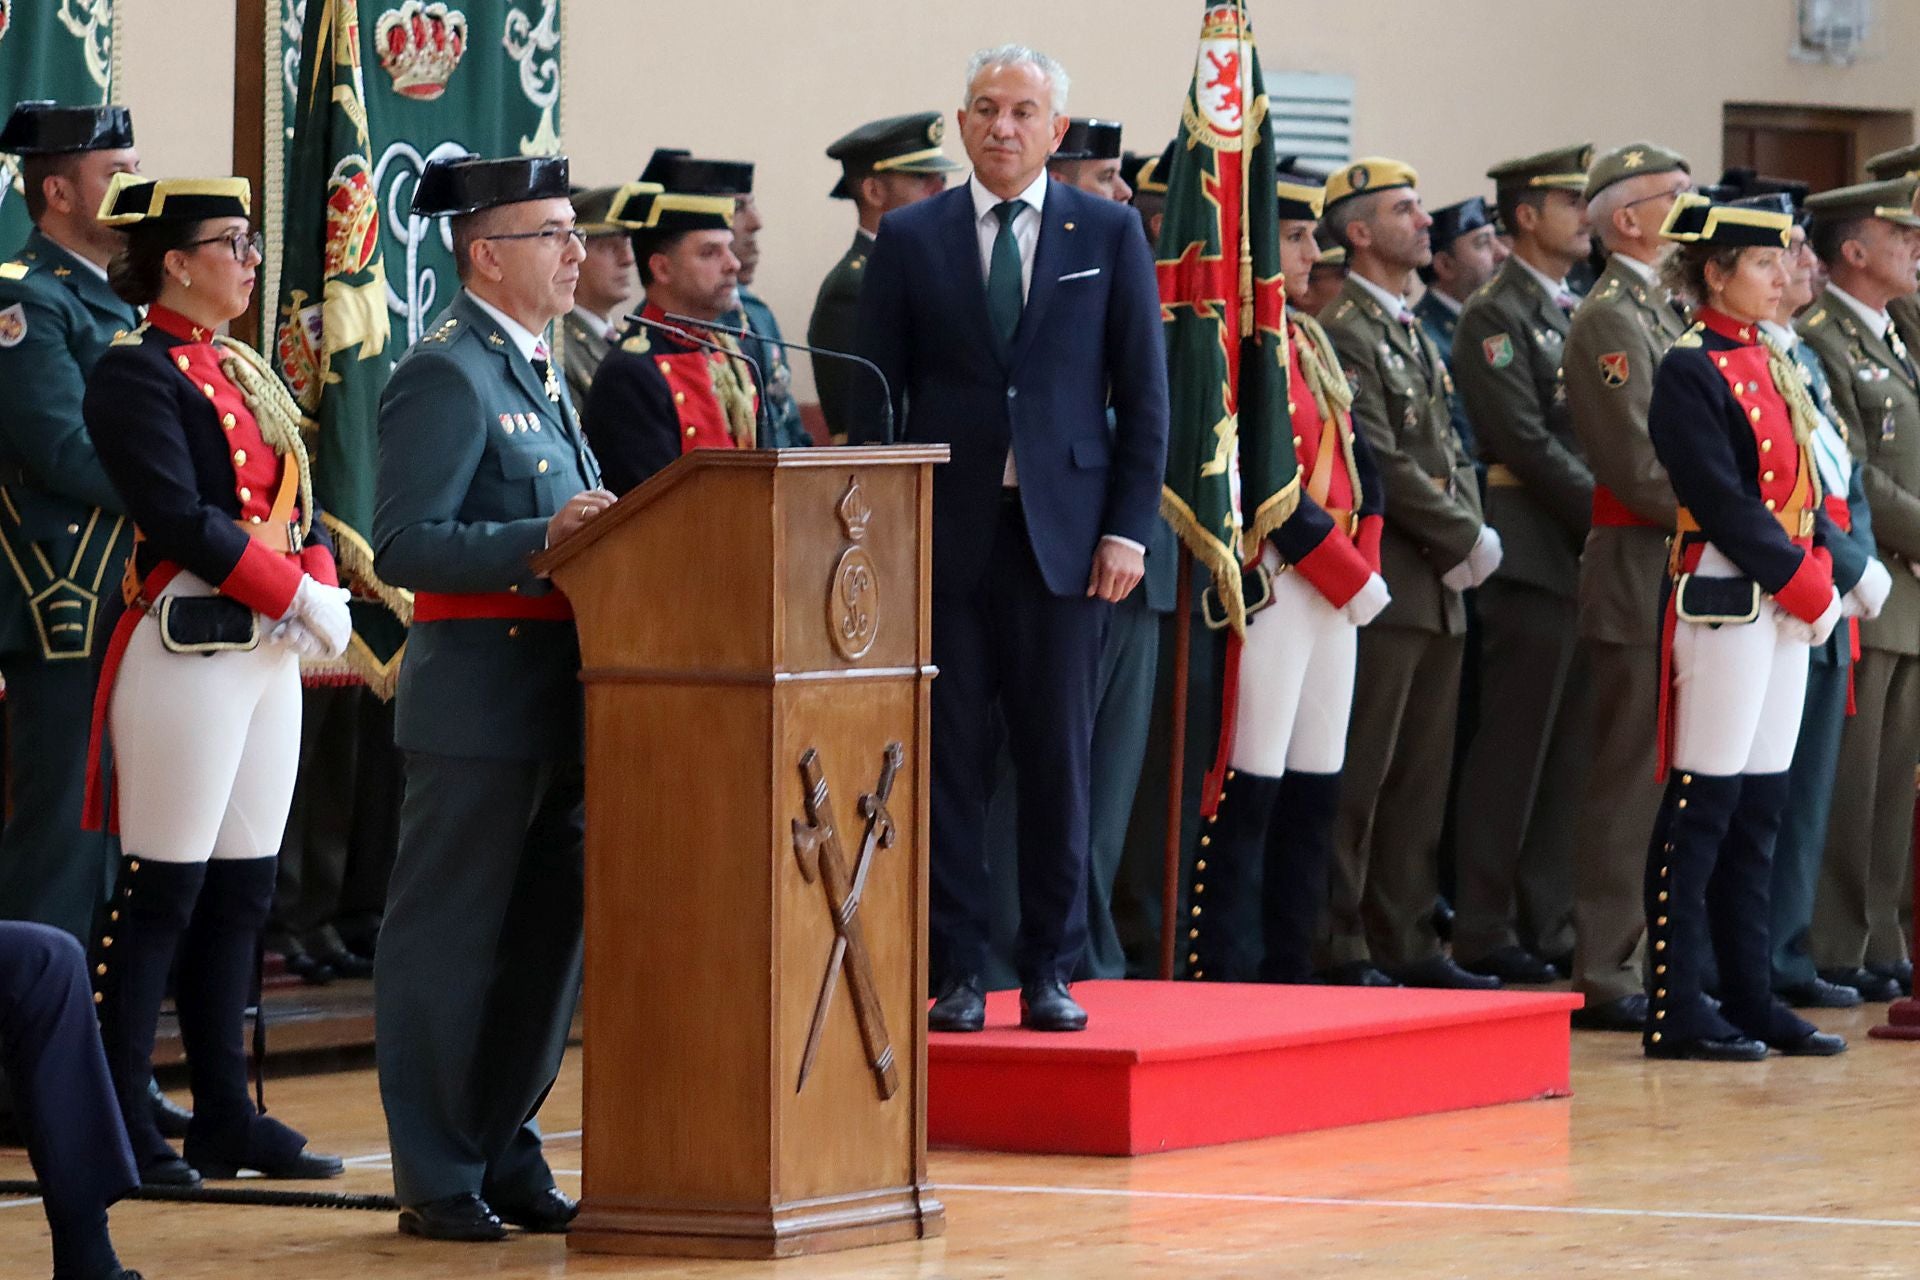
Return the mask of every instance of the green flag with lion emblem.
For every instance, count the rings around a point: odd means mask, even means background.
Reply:
[[[1162,508],[1169,523],[1210,576],[1226,623],[1239,633],[1246,626],[1241,567],[1257,560],[1262,539],[1290,515],[1298,503],[1298,479],[1288,411],[1284,287],[1280,266],[1274,155],[1265,88],[1244,4],[1207,0],[1195,75],[1183,109],[1157,252],[1157,267],[1167,343],[1171,408],[1169,449]]]

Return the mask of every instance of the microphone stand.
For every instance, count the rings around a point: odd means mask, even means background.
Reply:
[[[880,383],[883,394],[884,441],[894,443],[894,414],[890,385],[883,371],[872,361],[852,353],[795,342],[758,333],[746,327],[736,328],[676,313],[667,313],[669,319],[678,324],[690,325],[708,331],[725,334],[733,338],[764,342],[787,349],[807,352],[853,363],[869,371]]]
[[[753,371],[756,384],[755,393],[756,427],[762,438],[770,434],[771,419],[766,393],[767,384],[764,372],[756,359],[742,350],[735,350],[718,343],[700,338],[675,325],[653,320],[635,311],[624,316],[623,320],[666,335],[692,346],[746,362]]]

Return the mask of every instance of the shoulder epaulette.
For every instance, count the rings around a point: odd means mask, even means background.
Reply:
[[[1349,299],[1341,302],[1330,318],[1337,320],[1349,316],[1354,310],[1354,303]]]
[[[443,345],[454,335],[460,323],[457,318],[449,318],[431,333],[422,338],[421,342]]]
[[[620,344],[620,350],[635,354],[644,354],[650,351],[651,344],[648,335],[643,331],[623,340]]]
[[[1673,349],[1683,349],[1696,348],[1703,345],[1702,334],[1704,330],[1704,326],[1696,322],[1672,344]]]
[[[0,280],[9,281],[16,281],[26,278],[30,269],[27,265],[19,261],[9,261],[0,264]]]
[[[1809,328],[1817,327],[1827,319],[1827,311],[1823,307],[1816,310],[1806,318],[1805,323]]]
[[[1621,282],[1617,278],[1608,280],[1605,286],[1596,296],[1601,299],[1609,299],[1618,295],[1621,291]]]
[[[131,331],[116,334],[110,345],[115,346],[133,346],[140,345],[148,328],[147,324],[143,323]]]

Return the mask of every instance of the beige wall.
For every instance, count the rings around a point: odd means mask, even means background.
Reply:
[[[737,0],[732,5],[684,6],[657,0],[569,0],[566,141],[580,181],[611,181],[634,176],[655,144],[757,161],[759,202],[768,220],[759,285],[792,337],[803,334],[815,287],[852,235],[851,206],[825,198],[836,174],[821,149],[848,126],[885,114],[956,106],[965,59],[978,46],[1013,39],[1036,44],[1059,56],[1074,77],[1072,111],[1122,119],[1137,150],[1170,138],[1190,75],[1201,5],[1190,0],[994,0],[876,5],[870,0]],[[1643,136],[1677,147],[1717,174],[1722,104],[1733,101],[1912,110],[1920,107],[1920,2],[1887,0],[1869,56],[1850,69],[1790,61],[1794,0],[1455,0],[1447,7],[1402,0],[1250,0],[1265,68],[1348,73],[1356,78],[1357,152],[1390,153],[1419,167],[1430,203],[1444,203],[1485,188],[1478,174],[1497,159],[1586,138],[1603,147]],[[136,109],[149,172],[204,172],[226,167],[231,145],[231,0],[122,0],[125,100]]]

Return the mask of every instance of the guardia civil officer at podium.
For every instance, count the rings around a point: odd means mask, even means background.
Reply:
[[[582,715],[578,644],[569,604],[529,563],[611,503],[548,348],[550,326],[572,308],[585,239],[575,226],[565,157],[465,158],[428,164],[414,193],[413,215],[449,218],[462,292],[397,365],[382,398],[374,546],[379,575],[415,593],[415,615],[397,694],[396,735],[407,773],[400,839],[375,969],[377,1062],[404,1233],[445,1240],[500,1240],[507,1222],[535,1232],[565,1232],[577,1205],[555,1187],[533,1118],[556,1077],[579,989],[582,954],[583,834]]]
[[[17,104],[0,135],[0,151],[20,156],[24,202],[34,227],[11,260],[0,264],[0,603],[0,670],[6,678],[6,711],[14,745],[8,772],[9,815],[0,842],[0,917],[51,924],[85,940],[110,886],[116,850],[112,836],[80,830],[90,709],[104,641],[119,608],[115,589],[129,550],[132,526],[85,433],[80,409],[87,376],[111,341],[139,325],[138,310],[112,292],[105,268],[125,237],[96,216],[112,175],[139,170],[128,110],[115,106],[68,107],[36,100]]]

